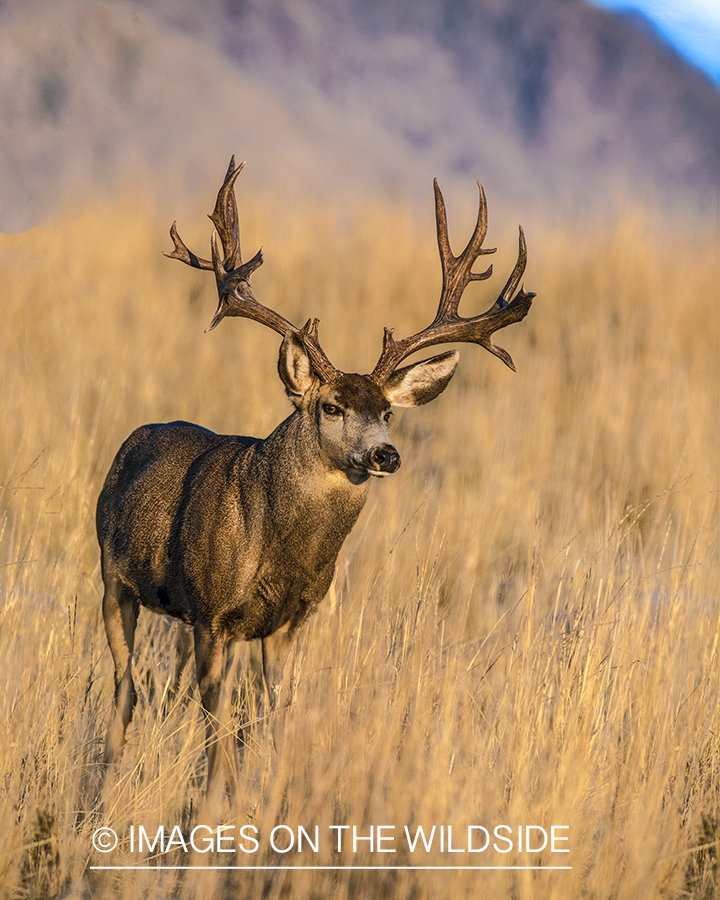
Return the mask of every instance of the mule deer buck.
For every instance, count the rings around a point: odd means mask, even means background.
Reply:
[[[96,521],[104,582],[103,615],[115,669],[114,704],[104,750],[106,764],[119,757],[136,701],[132,672],[134,637],[140,605],[185,622],[193,628],[196,670],[206,723],[208,784],[226,781],[238,750],[230,726],[230,689],[224,674],[229,645],[236,640],[261,640],[263,672],[271,710],[278,704],[286,660],[295,634],[329,590],[339,551],[365,504],[371,479],[389,475],[400,467],[400,457],[386,429],[392,407],[420,406],[436,398],[450,382],[459,358],[455,350],[398,369],[400,363],[418,350],[449,342],[469,342],[483,346],[515,370],[508,352],[492,344],[492,333],[524,318],[535,295],[518,288],[526,263],[526,245],[521,227],[517,263],[497,300],[486,313],[467,319],[458,314],[459,301],[468,282],[488,279],[493,269],[477,274],[471,270],[478,257],[495,251],[481,247],[487,231],[486,201],[481,185],[477,223],[466,249],[456,258],[450,249],[444,200],[435,181],[436,222],[444,283],[434,321],[422,331],[397,341],[386,327],[381,355],[370,375],[347,374],[335,368],[319,345],[317,318],[299,328],[254,298],[250,276],[263,262],[262,251],[242,263],[234,185],[243,164],[236,168],[233,156],[212,213],[211,261],[196,256],[184,245],[173,223],[171,234],[175,249],[166,256],[215,273],[220,300],[208,332],[227,316],[242,316],[262,323],[282,336],[277,371],[295,410],[265,439],[220,434],[186,422],[144,425],[133,432],[120,449],[110,469],[98,501]]]

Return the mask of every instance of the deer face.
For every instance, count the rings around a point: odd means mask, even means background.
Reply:
[[[346,473],[352,482],[364,481],[373,476],[381,477],[396,471],[400,465],[400,457],[388,433],[387,424],[391,415],[391,406],[383,391],[365,375],[349,374],[328,385],[320,385],[312,402],[321,450],[332,466]]]
[[[305,346],[295,333],[287,332],[281,348],[278,369],[288,395],[298,410],[312,418],[315,423],[321,456],[329,467],[344,472],[350,481],[357,484],[364,483],[372,476],[383,477],[396,471],[400,465],[400,456],[390,437],[387,426],[393,406],[416,406],[430,401],[444,390],[453,374],[458,360],[457,352],[447,353],[396,371],[382,387],[368,375],[338,373],[338,377],[329,383],[322,383],[314,373]]]

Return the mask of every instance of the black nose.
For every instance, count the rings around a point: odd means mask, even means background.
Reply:
[[[370,463],[372,467],[380,471],[391,473],[396,471],[400,465],[400,455],[392,445],[386,444],[375,447],[370,454]]]

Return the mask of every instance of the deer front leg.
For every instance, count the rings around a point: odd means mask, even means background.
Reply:
[[[231,727],[231,678],[226,677],[227,640],[224,635],[215,635],[207,625],[196,625],[194,629],[195,656],[198,683],[201,695],[206,727],[206,750],[208,761],[208,794],[216,794],[226,783],[231,790],[237,782],[238,757],[235,737]]]
[[[114,663],[114,680],[115,686],[113,707],[106,737],[104,755],[104,763],[108,765],[118,758],[125,743],[125,735],[137,701],[132,674],[132,657],[134,646],[134,639],[139,609],[139,602],[120,582],[107,576],[102,606],[103,616],[107,637]]]
[[[175,670],[173,680],[167,691],[166,702],[169,708],[174,702],[178,696],[183,674],[186,666],[194,654],[194,639],[193,632],[188,628],[183,625],[178,625],[178,629],[176,645],[176,659]]]
[[[274,710],[281,705],[283,681],[283,677],[287,661],[292,645],[289,622],[268,637],[262,639],[262,656],[264,681],[270,710]]]

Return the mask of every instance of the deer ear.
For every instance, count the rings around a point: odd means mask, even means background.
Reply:
[[[313,383],[314,375],[308,354],[302,342],[295,333],[288,331],[285,335],[279,352],[278,367],[278,373],[285,387],[288,396],[296,406],[300,406],[302,399]]]
[[[454,373],[459,359],[459,352],[451,351],[397,370],[387,379],[384,390],[390,404],[399,407],[412,407],[422,405],[436,398],[446,387]]]

